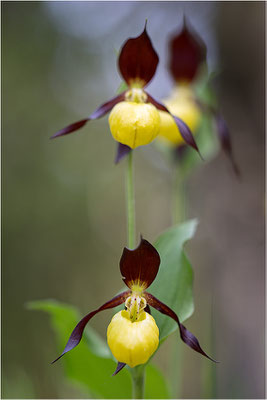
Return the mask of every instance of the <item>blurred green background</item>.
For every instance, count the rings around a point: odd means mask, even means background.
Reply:
[[[264,80],[264,2],[258,2],[141,2],[2,2],[2,299],[2,398],[82,398],[86,395],[64,381],[60,363],[49,365],[58,353],[47,315],[25,309],[25,303],[31,300],[53,298],[77,306],[82,313],[86,313],[111,297],[122,287],[118,264],[122,249],[126,244],[126,227],[124,185],[125,163],[115,166],[113,162],[116,146],[110,134],[106,117],[65,138],[50,141],[49,137],[63,126],[87,116],[101,103],[113,96],[120,82],[116,66],[116,52],[127,37],[139,35],[148,17],[148,31],[161,58],[157,74],[149,87],[149,92],[158,98],[167,96],[172,84],[167,74],[167,36],[178,28],[184,12],[208,45],[209,68],[221,71],[215,80],[222,110],[231,130],[234,150],[242,175],[240,182],[236,179],[225,156],[221,154],[209,163],[203,163],[187,183],[188,217],[198,217],[200,221],[196,237],[186,246],[195,271],[195,312],[186,325],[196,334],[205,349],[209,348],[211,319],[215,330],[212,355],[221,362],[210,372],[207,362],[188,348],[184,348],[180,392],[183,398],[212,397],[205,389],[214,379],[213,398],[264,398]],[[171,177],[169,166],[152,145],[135,151],[137,230],[152,242],[171,223],[170,199]],[[175,372],[171,370],[171,347],[178,337],[175,333],[162,347],[154,359],[168,377]],[[91,324],[103,337],[112,312],[106,312],[96,317]]]

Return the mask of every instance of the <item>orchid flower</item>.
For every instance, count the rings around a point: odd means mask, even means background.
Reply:
[[[121,75],[128,87],[128,89],[100,106],[90,116],[69,125],[55,133],[52,138],[66,135],[78,130],[91,120],[98,119],[111,111],[109,118],[110,129],[114,139],[119,143],[115,162],[119,162],[130,150],[139,146],[148,144],[154,140],[159,133],[160,127],[160,118],[158,110],[163,110],[170,114],[167,108],[147,93],[144,89],[152,79],[156,71],[159,60],[158,56],[147,33],[145,24],[144,31],[138,37],[128,39],[122,46],[118,59],[118,67]],[[177,116],[170,116],[179,129],[179,131],[183,138],[184,142],[198,151],[198,148],[194,138],[189,128],[184,121]]]
[[[175,82],[175,86],[170,96],[162,101],[173,115],[179,115],[189,128],[193,134],[197,133],[202,113],[209,113],[214,120],[216,126],[216,130],[222,148],[229,158],[236,174],[239,175],[239,170],[234,160],[229,130],[225,121],[221,113],[214,107],[209,105],[198,99],[194,91],[193,85],[199,75],[200,68],[206,65],[207,48],[204,42],[196,32],[189,26],[188,21],[184,18],[183,25],[177,34],[171,37],[169,44],[170,53],[169,72]],[[179,155],[179,147],[185,144],[183,137],[180,130],[167,113],[160,111],[161,124],[159,138],[175,147]]]
[[[154,319],[150,314],[150,306],[173,319],[178,325],[181,339],[192,349],[213,361],[202,349],[196,337],[180,322],[178,317],[174,311],[151,294],[146,291],[156,277],[160,266],[160,257],[156,249],[146,240],[141,238],[140,244],[136,249],[132,250],[124,248],[120,261],[120,270],[122,278],[128,289],[110,300],[97,309],[86,315],[75,327],[62,353],[53,363],[60,359],[63,355],[77,346],[81,340],[85,327],[92,317],[101,311],[115,307],[125,302],[125,309],[115,314],[110,323],[107,330],[107,341],[113,355],[118,361],[117,367],[113,375],[115,375],[126,365],[133,367],[141,364],[145,364],[156,350],[159,343],[159,330]]]

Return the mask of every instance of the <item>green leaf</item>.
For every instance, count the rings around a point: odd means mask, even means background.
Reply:
[[[183,249],[184,243],[193,237],[197,226],[197,220],[193,219],[172,227],[160,235],[154,245],[160,254],[161,260],[160,268],[157,277],[149,289],[149,292],[166,304],[176,312],[181,322],[188,318],[192,315],[194,309],[192,288],[193,278],[193,273],[191,265]],[[177,324],[171,318],[156,311],[152,311],[160,331],[160,340],[161,342],[168,336],[178,328]]]
[[[212,80],[221,72],[219,71],[215,72],[215,71],[209,75],[204,76],[203,79],[198,80],[194,85],[194,90],[198,98],[203,102],[208,105],[212,106],[216,108],[218,104],[218,102],[216,94],[212,87]]]
[[[28,308],[35,310],[39,310],[47,312],[51,315],[53,327],[57,330],[58,334],[62,334],[63,337],[62,340],[65,340],[65,346],[68,337],[74,328],[77,323],[82,318],[80,314],[73,306],[59,302],[55,300],[43,300],[39,301],[34,301],[27,304]],[[95,330],[88,325],[85,331],[83,336],[86,341],[89,348],[94,354],[104,358],[111,358],[111,354],[109,349],[105,341],[97,334]],[[64,335],[66,330],[68,332],[68,336]]]
[[[211,112],[203,111],[199,125],[196,134],[196,141],[205,162],[211,161],[218,153],[220,148],[218,137],[214,120],[214,116]],[[212,74],[201,77],[203,78],[197,81],[194,87],[196,98],[202,103],[215,109],[217,108],[217,98],[210,82],[213,78]],[[197,153],[188,148],[185,152],[180,166],[183,170],[183,174],[187,175],[200,166],[205,164],[203,162]]]
[[[85,390],[91,397],[111,399],[131,398],[131,377],[126,367],[115,377],[111,377],[116,367],[116,362],[111,358],[112,356],[105,342],[88,326],[86,328],[84,337],[78,346],[59,360],[57,364],[51,366],[51,368],[56,368],[58,364],[63,364],[66,376]],[[32,309],[45,311],[51,316],[51,324],[55,331],[57,339],[59,353],[63,350],[70,334],[80,318],[79,314],[74,307],[52,300],[46,300],[42,301],[29,302],[28,307]]]
[[[212,160],[219,152],[219,143],[216,131],[216,126],[215,128],[213,118],[211,115],[207,115],[203,114],[197,131],[196,140],[201,153],[204,158],[205,163],[201,159],[197,153],[193,151],[189,148],[185,149],[185,152],[179,166],[181,170],[181,174],[186,178],[193,171],[197,168]]]
[[[148,399],[165,399],[170,398],[170,391],[167,383],[165,378],[160,370],[153,365],[152,364],[148,364],[146,370],[145,391],[145,398]]]

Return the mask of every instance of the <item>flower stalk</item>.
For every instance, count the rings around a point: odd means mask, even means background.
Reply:
[[[131,369],[132,381],[132,398],[135,399],[142,399],[144,398],[145,380],[145,365],[140,365]]]
[[[128,155],[128,160],[126,180],[127,202],[127,219],[128,241],[128,248],[132,249],[135,248],[135,207],[134,184],[134,174],[133,157],[133,153],[131,150]]]

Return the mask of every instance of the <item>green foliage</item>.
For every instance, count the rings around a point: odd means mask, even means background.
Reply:
[[[127,369],[122,370],[116,377],[111,377],[116,367],[116,362],[111,359],[111,355],[105,342],[88,326],[85,331],[84,337],[80,344],[68,354],[67,354],[58,362],[63,364],[65,373],[68,378],[75,383],[80,385],[87,393],[96,398],[131,398],[131,378]],[[51,316],[51,324],[56,334],[59,354],[63,349],[71,332],[81,317],[74,308],[65,304],[59,303],[53,300],[30,302],[29,307],[33,309],[45,311]],[[51,368],[58,368],[58,365],[52,365]]]
[[[111,377],[116,367],[116,363],[105,341],[88,325],[85,330],[83,339],[77,347],[63,357],[58,363],[63,364],[66,377],[92,398],[131,398],[131,390],[132,386],[129,368],[125,367],[117,376]],[[182,321],[189,317],[194,311],[192,289],[193,274],[191,266],[186,256],[183,248],[186,241],[193,237],[197,224],[197,220],[191,220],[179,225],[175,225],[160,235],[155,245],[161,257],[161,263],[159,272],[149,291],[174,310]],[[63,349],[70,334],[81,317],[74,307],[53,300],[34,301],[28,304],[29,309],[46,311],[50,316],[52,326],[56,334],[59,354]],[[145,398],[169,398],[169,390],[167,382],[161,372],[151,364],[147,364],[146,373]],[[160,331],[160,338],[161,342],[169,335],[177,329],[177,324],[170,318],[152,310]],[[57,368],[54,364],[51,368]]]
[[[153,295],[173,309],[177,314],[181,322],[191,316],[194,309],[192,287],[193,277],[193,273],[191,265],[183,249],[185,242],[193,237],[197,226],[197,220],[193,219],[172,227],[161,234],[154,244],[160,255],[161,259],[161,263],[158,275],[149,290]],[[160,338],[161,342],[168,336],[177,329],[177,324],[169,317],[155,311],[153,313],[160,331]]]
[[[207,75],[202,76],[202,79],[197,80],[194,85],[194,90],[198,99],[202,101],[204,104],[217,108],[218,101],[217,98],[216,94],[212,87],[212,82],[216,76],[220,73],[219,71],[215,71],[210,74],[205,74]]]
[[[170,393],[169,388],[166,382],[166,380],[160,370],[150,363],[149,363],[146,368],[146,372],[145,393],[145,398],[148,399],[165,399],[170,398]]]
[[[184,181],[192,172],[209,161],[210,161],[218,154],[220,146],[213,113],[208,108],[217,109],[217,98],[211,84],[213,76],[205,74],[201,79],[197,80],[193,86],[193,89],[197,100],[205,106],[202,112],[200,121],[196,132],[195,139],[201,154],[205,162],[200,158],[198,153],[187,145],[184,150],[183,155],[178,164],[179,168],[179,173]],[[154,145],[164,156],[171,164],[173,160],[172,146],[171,146],[159,141],[155,141]]]
[[[185,179],[190,173],[198,167],[213,159],[219,150],[219,142],[217,136],[215,124],[211,115],[203,113],[201,119],[196,136],[196,141],[199,148],[204,161],[200,158],[196,151],[189,148],[185,149],[185,152],[182,159],[179,164],[181,173]]]
[[[196,97],[207,109],[203,111],[201,119],[196,136],[196,141],[203,157],[206,162],[209,161],[215,157],[219,150],[219,143],[214,120],[214,115],[208,111],[209,107],[216,109],[217,107],[217,98],[211,84],[213,77],[212,75],[206,75],[202,77],[202,79],[197,81],[194,86],[194,89]],[[182,161],[181,162],[181,167],[185,175],[189,173],[203,163],[198,154],[191,149],[187,148]]]
[[[27,304],[28,308],[35,310],[39,310],[44,311],[50,314],[51,318],[51,322],[52,326],[57,333],[58,337],[58,342],[61,347],[61,342],[63,342],[63,348],[66,343],[66,338],[72,331],[77,322],[82,318],[78,311],[73,306],[59,302],[55,300],[48,300],[34,301]],[[106,358],[110,358],[110,351],[108,347],[101,337],[88,325],[88,326],[84,334],[84,337],[90,350],[94,354],[101,357]]]
[[[89,394],[91,398],[103,398],[110,399],[131,398],[131,377],[128,369],[124,368],[116,377],[111,377],[116,367],[116,363],[105,341],[89,326],[87,326],[82,341],[71,353],[67,354],[58,362],[63,364],[66,377],[81,388],[84,392]],[[81,317],[74,307],[52,300],[46,300],[32,302],[28,304],[29,309],[46,311],[51,316],[51,324],[56,334],[59,352],[63,350],[70,334]],[[147,370],[146,398],[169,398],[169,393],[165,379],[161,372],[152,365],[148,365]],[[51,368],[58,368],[54,364]]]

